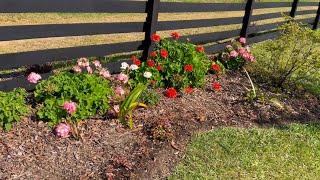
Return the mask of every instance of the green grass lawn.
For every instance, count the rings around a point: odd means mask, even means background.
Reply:
[[[208,133],[201,134],[194,138],[192,142],[188,147],[186,157],[176,169],[173,175],[168,179],[320,179],[320,125],[299,125],[295,124],[286,128],[278,129],[273,128],[269,129],[262,129],[258,128],[252,129],[226,128],[218,129]]]

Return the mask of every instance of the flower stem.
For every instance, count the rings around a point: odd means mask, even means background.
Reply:
[[[254,97],[255,99],[257,97],[255,88],[252,80],[249,74],[245,68],[243,66],[243,69],[246,74],[246,75],[248,78],[252,87],[252,89]]]

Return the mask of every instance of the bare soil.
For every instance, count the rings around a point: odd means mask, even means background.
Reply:
[[[176,99],[170,99],[163,97],[158,105],[147,109],[140,109],[135,111],[136,127],[132,130],[121,127],[116,120],[105,117],[85,121],[80,125],[81,139],[70,138],[64,139],[57,139],[45,123],[39,122],[31,117],[23,120],[14,127],[12,131],[7,133],[0,130],[0,179],[164,179],[171,173],[175,166],[183,156],[186,144],[195,133],[209,130],[223,126],[249,127],[258,126],[270,126],[281,125],[293,122],[298,122],[302,123],[320,120],[320,100],[311,95],[289,96],[282,96],[265,92],[265,97],[275,97],[279,100],[280,104],[261,99],[253,102],[246,100],[247,89],[250,87],[246,78],[237,73],[222,77],[221,82],[223,89],[219,92],[214,92],[209,85],[201,90],[196,90],[192,95],[183,95]]]

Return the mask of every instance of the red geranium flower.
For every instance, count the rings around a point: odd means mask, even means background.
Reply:
[[[150,54],[151,57],[156,57],[157,56],[157,52],[156,51],[152,51]]]
[[[148,61],[147,59],[147,65],[150,67],[154,67],[155,66],[155,62],[153,60],[149,59]]]
[[[142,65],[141,64],[141,62],[136,56],[132,56],[132,58],[131,58],[133,62],[133,64],[134,64],[138,66]]]
[[[190,64],[188,64],[184,66],[184,70],[187,72],[192,72],[193,70],[193,66]]]
[[[193,88],[189,86],[190,87],[185,88],[185,93],[190,94],[193,92]]]
[[[217,91],[220,91],[221,89],[221,84],[218,82],[213,82],[212,85],[213,89]]]
[[[197,46],[196,47],[196,51],[200,52],[201,53],[205,52],[204,51],[204,47],[200,45],[199,45]]]
[[[163,69],[161,65],[157,65],[156,69],[159,71],[163,71]]]
[[[217,64],[212,64],[211,69],[217,72],[219,72],[221,69],[221,67]]]
[[[161,49],[160,52],[161,57],[163,58],[167,58],[168,56],[168,51],[164,49]]]
[[[172,32],[171,35],[172,38],[176,40],[178,40],[180,38],[180,34],[177,32]]]
[[[155,33],[156,34],[152,34],[151,39],[152,41],[158,43],[156,42],[160,42],[161,38],[160,35],[159,35]]]
[[[172,87],[173,88],[168,88],[165,93],[168,98],[176,98],[177,97],[177,93],[176,89]]]

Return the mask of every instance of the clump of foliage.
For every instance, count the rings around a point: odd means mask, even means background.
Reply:
[[[39,119],[43,120],[48,121],[51,126],[55,125],[59,123],[64,119],[68,117],[72,122],[76,122],[93,116],[97,114],[102,114],[106,113],[109,108],[109,98],[113,93],[108,81],[102,77],[95,74],[84,73],[78,74],[68,72],[64,72],[50,77],[48,79],[41,82],[37,85],[34,94],[36,101],[40,104],[38,108],[37,115]],[[64,103],[69,101],[77,103],[77,111],[71,114],[64,109],[63,110]]]
[[[0,125],[4,130],[8,131],[12,128],[12,124],[19,121],[24,116],[26,116],[29,111],[29,109],[26,103],[26,98],[27,94],[25,90],[23,89],[16,89],[10,92],[1,92],[0,90]]]
[[[125,99],[120,106],[119,116],[120,122],[124,125],[128,126],[131,128],[133,128],[133,123],[132,114],[133,110],[139,107],[147,107],[145,104],[141,103],[138,102],[140,96],[142,92],[146,89],[146,85],[139,83],[130,93]],[[128,117],[128,120],[125,119]]]
[[[141,100],[141,102],[145,103],[145,104],[153,106],[157,104],[160,100],[160,95],[153,89],[149,88],[145,90],[144,90],[141,95],[139,99]]]
[[[247,63],[248,62],[253,62],[255,61],[255,57],[252,54],[250,50],[250,47],[246,45],[246,38],[241,37],[238,41],[234,40],[231,41],[230,45],[227,45],[224,51],[221,53],[220,54],[218,58],[222,63],[226,69],[233,70],[237,70],[243,68]]]
[[[130,78],[131,78],[130,83],[134,86],[137,82],[144,83],[151,83],[155,87],[174,88],[178,90],[182,90],[188,87],[202,87],[205,83],[205,77],[210,67],[211,63],[206,55],[202,46],[196,46],[188,42],[187,43],[179,42],[178,40],[180,36],[178,33],[172,33],[172,39],[161,39],[159,35],[155,34],[152,36],[152,40],[157,44],[153,52],[151,52],[150,57],[146,62],[142,62],[135,57],[132,58],[134,65],[137,66],[132,68],[129,72]]]
[[[253,49],[253,52],[257,59],[257,63],[252,66],[251,71],[260,81],[268,84],[280,89],[284,89],[290,87],[296,87],[294,88],[302,87],[307,90],[320,94],[320,31],[314,31],[307,27],[305,27],[298,23],[294,22],[288,22],[288,23],[280,27],[281,34],[279,38],[255,45]]]
[[[252,87],[252,91],[250,92],[252,100],[253,98],[254,100],[257,96],[255,88],[252,80],[249,74],[245,68],[245,65],[249,62],[253,62],[257,59],[252,55],[250,48],[246,43],[246,38],[242,37],[237,41],[232,39],[231,44],[230,44],[226,46],[225,51],[219,54],[218,59],[224,66],[226,69],[231,70],[243,70],[248,78]]]

